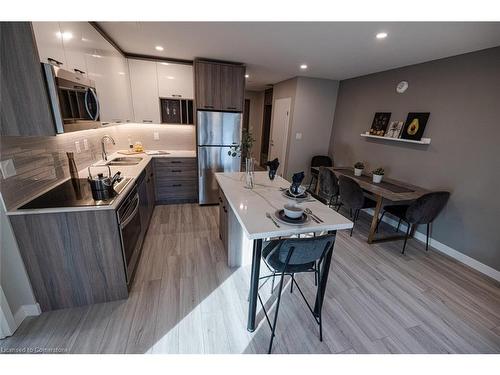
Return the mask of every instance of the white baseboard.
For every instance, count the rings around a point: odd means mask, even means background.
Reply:
[[[429,244],[431,246],[436,250],[486,275],[495,280],[500,282],[500,271],[499,271],[472,258],[430,237]],[[385,222],[395,228],[397,227],[398,221],[391,218],[385,214],[382,222]],[[416,231],[413,238],[425,243],[426,239],[426,234]],[[400,229],[406,231],[407,226],[402,221]],[[366,212],[372,216],[374,212],[373,209],[367,209]]]
[[[39,305],[40,304],[36,303],[35,304],[25,305],[20,306],[19,308],[14,315],[14,319],[17,325],[18,327],[26,317],[31,316],[37,316],[41,314],[41,310]]]

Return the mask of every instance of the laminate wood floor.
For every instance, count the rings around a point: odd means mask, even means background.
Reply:
[[[125,300],[45,313],[25,320],[14,336],[0,341],[0,352],[18,351],[78,353],[265,353],[267,349],[270,331],[262,312],[258,313],[259,326],[253,334],[246,331],[249,268],[230,269],[218,235],[218,207],[201,207],[195,204],[156,206],[144,246],[143,253],[129,298]],[[284,291],[273,352],[278,353],[500,353],[500,285],[457,262],[431,250],[427,254],[421,242],[410,240],[406,255],[400,255],[402,241],[370,245],[366,241],[370,217],[362,215],[351,239],[347,230],[338,233],[323,309],[324,342],[318,340],[318,327],[297,292]],[[313,298],[315,289],[311,275],[297,278],[307,297]],[[260,290],[270,308],[276,297],[267,284]],[[381,232],[394,230],[382,224]]]

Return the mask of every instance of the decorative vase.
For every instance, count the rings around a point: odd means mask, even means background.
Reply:
[[[362,174],[363,169],[354,168],[354,175],[357,176],[361,176]]]
[[[372,177],[373,182],[376,183],[380,183],[382,181],[383,175],[381,175],[373,174]]]
[[[253,189],[254,185],[254,159],[250,157],[249,159],[248,156],[245,160],[245,188],[252,189]]]

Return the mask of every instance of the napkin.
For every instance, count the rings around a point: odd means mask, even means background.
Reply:
[[[290,189],[291,193],[297,195],[300,193],[299,188],[305,176],[304,172],[302,171],[303,172],[295,173],[292,177],[292,183]]]
[[[270,180],[273,180],[275,176],[278,169],[280,163],[279,162],[278,158],[275,158],[274,160],[266,162],[265,164],[269,169],[269,176]]]

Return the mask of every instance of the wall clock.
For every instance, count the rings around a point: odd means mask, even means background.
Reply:
[[[405,92],[408,89],[409,85],[407,81],[402,81],[398,83],[396,87],[396,91],[401,94]]]

